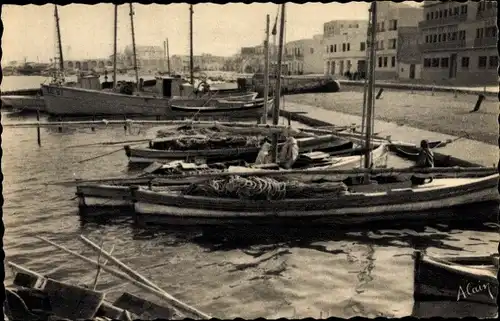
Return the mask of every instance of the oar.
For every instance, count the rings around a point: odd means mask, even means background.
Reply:
[[[204,319],[208,319],[212,318],[208,315],[195,309],[180,301],[165,292],[160,291],[145,284],[122,272],[116,270],[107,266],[100,267],[105,271],[117,277],[121,278],[130,282],[138,287],[155,295],[159,298],[162,299],[173,306],[181,310],[189,312],[193,315],[200,318]],[[86,262],[95,265],[93,266],[98,266],[99,263],[81,255],[75,252],[42,237],[37,236],[37,238],[53,246],[62,250],[67,253],[77,257]]]
[[[124,151],[123,147],[120,147],[120,148],[107,153],[102,154],[94,157],[88,158],[77,162],[80,163],[80,164],[85,162],[97,159],[113,154],[118,153],[116,152]],[[135,146],[140,144],[141,143],[137,143],[133,144],[128,145],[130,146]]]

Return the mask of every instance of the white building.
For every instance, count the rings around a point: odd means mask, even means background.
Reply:
[[[283,62],[287,67],[289,74],[318,74],[323,73],[323,56],[322,58],[323,39],[322,35],[317,35],[310,39],[304,39],[293,41],[286,43],[283,58]]]
[[[341,21],[331,21],[324,24],[323,59],[323,73],[330,75],[335,75],[338,77],[342,77],[350,75],[354,75],[362,77],[366,72],[367,60],[367,41],[368,20],[343,20]]]

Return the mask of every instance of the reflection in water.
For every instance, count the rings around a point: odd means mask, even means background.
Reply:
[[[31,235],[41,235],[96,260],[96,254],[82,246],[77,236],[82,234],[109,250],[114,244],[114,255],[173,295],[216,317],[223,318],[289,317],[364,316],[405,316],[413,314],[413,251],[418,248],[434,255],[485,255],[497,250],[498,232],[492,228],[438,224],[434,225],[376,226],[338,230],[313,228],[234,230],[230,228],[197,228],[193,227],[157,228],[138,227],[125,220],[89,220],[79,218],[74,186],[53,183],[77,178],[90,179],[128,174],[126,155],[119,153],[81,163],[85,159],[101,155],[117,147],[94,146],[75,148],[67,147],[98,142],[141,138],[154,133],[154,129],[124,134],[123,127],[105,129],[64,131],[42,129],[42,147],[37,146],[35,129],[6,128],[2,135],[4,187],[4,220],[6,231],[4,240],[7,259],[62,280],[82,284],[92,284],[96,270],[35,239]],[[97,288],[107,292],[111,300],[123,290],[138,293],[137,289],[103,273]],[[3,123],[35,120],[34,116],[17,116],[3,119]],[[12,275],[7,273],[7,285]]]

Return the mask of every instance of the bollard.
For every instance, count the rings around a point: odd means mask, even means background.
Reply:
[[[454,90],[454,98],[457,98],[457,90]]]
[[[95,127],[93,125],[91,128],[92,133],[93,132],[95,131]],[[95,114],[94,114],[92,119],[93,121],[94,123],[96,119],[95,117]]]
[[[41,145],[41,140],[40,127],[38,124],[37,129],[37,142],[40,147]],[[37,122],[41,121],[40,120],[40,113],[38,107],[36,112],[37,116]]]
[[[479,110],[482,103],[485,98],[486,97],[482,94],[479,94],[478,97],[478,99],[473,110],[470,112],[477,112]]]
[[[288,115],[287,119],[288,117],[288,126],[291,126],[292,116],[291,112],[289,112]]]
[[[411,94],[414,94],[414,88],[415,87],[411,86]]]
[[[431,95],[434,96],[434,86],[432,86],[431,91]]]
[[[381,88],[380,89],[376,96],[376,99],[379,99],[381,96],[384,90],[385,89]]]
[[[125,122],[124,126],[124,130],[126,133],[127,129],[127,125],[126,121],[127,119],[125,114],[123,117],[123,118]]]

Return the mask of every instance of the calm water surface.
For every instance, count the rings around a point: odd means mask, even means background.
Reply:
[[[415,249],[421,249],[430,254],[449,255],[486,255],[497,251],[499,237],[495,230],[461,229],[442,225],[395,229],[350,230],[276,231],[273,236],[259,234],[249,231],[243,238],[220,231],[206,231],[198,229],[140,229],[128,223],[118,224],[82,223],[79,219],[74,187],[53,184],[58,182],[78,178],[87,179],[128,174],[127,160],[123,151],[91,161],[78,163],[85,159],[118,149],[120,147],[67,148],[74,145],[151,136],[155,129],[132,127],[132,133],[125,134],[123,128],[89,130],[72,130],[42,129],[42,147],[37,146],[35,129],[5,128],[2,134],[4,189],[4,223],[6,228],[4,240],[6,259],[26,266],[40,273],[48,274],[56,278],[81,284],[92,284],[96,271],[84,263],[37,240],[34,236],[44,236],[71,249],[96,259],[96,255],[83,246],[77,236],[82,234],[109,249],[114,246],[113,254],[176,297],[218,318],[295,317],[407,316],[413,312],[413,263],[411,255]],[[109,297],[116,297],[123,290],[138,293],[136,288],[103,273],[97,289],[109,291]],[[2,90],[26,88],[40,83],[38,79],[13,80],[5,76]],[[21,121],[33,121],[34,117],[2,113],[2,124]],[[391,157],[391,164],[403,165],[401,161]],[[12,276],[7,270],[7,279]]]

